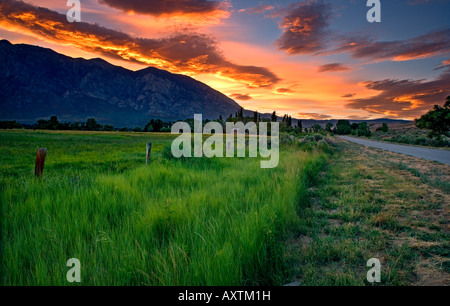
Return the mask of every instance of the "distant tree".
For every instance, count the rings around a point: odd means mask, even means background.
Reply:
[[[57,116],[51,116],[49,122],[48,120],[48,124],[47,129],[52,130],[57,130],[59,127],[59,122],[57,118]]]
[[[316,125],[315,123],[312,127],[312,130],[316,133],[318,133],[321,129],[322,131],[322,126],[316,123]]]
[[[363,122],[358,124],[358,129],[357,127],[356,134],[359,136],[364,136],[368,137],[372,134],[368,125],[366,122]]]
[[[415,120],[417,127],[421,129],[428,129],[429,131],[428,137],[433,138],[435,135],[439,140],[443,134],[444,135],[450,138],[450,96],[448,96],[445,103],[443,107],[438,105],[434,105],[433,109],[431,110],[420,118]]]
[[[236,117],[237,121],[243,121],[243,108],[241,107],[235,114],[235,119]]]
[[[258,121],[258,112],[256,111],[255,110],[253,118],[253,122],[257,123]]]
[[[0,121],[0,129],[20,129],[24,127],[16,121]]]
[[[41,119],[36,122],[38,123],[34,125],[34,128],[37,129],[56,130],[59,128],[59,122],[56,116],[52,116],[51,115],[50,120],[47,120]]]
[[[144,132],[151,132],[153,131],[153,127],[149,121],[146,126],[144,128]]]
[[[301,132],[303,128],[302,123],[302,121],[300,120],[298,120],[297,125],[297,127],[300,131]]]
[[[352,123],[351,126],[351,130],[355,130],[355,132],[358,128],[358,123]]]
[[[71,124],[70,125],[70,129],[73,130],[80,130],[81,127],[80,122],[76,122]]]
[[[276,122],[277,120],[277,118],[276,111],[274,111],[271,116],[271,120],[272,122]]]
[[[347,120],[339,120],[336,126],[337,134],[341,135],[345,135],[350,134],[352,129],[351,130],[351,125],[349,121]]]
[[[326,126],[326,131],[331,132],[332,132],[332,129],[334,125],[331,123],[327,123]]]
[[[114,131],[114,126],[110,125],[104,125],[102,128],[103,131]]]
[[[167,133],[165,132],[171,132],[171,128],[167,127],[163,127],[161,130],[161,132]]]
[[[119,130],[122,132],[127,132],[128,130],[128,128],[126,127],[124,127]]]
[[[220,122],[221,121],[223,121],[223,118],[221,114],[219,117]]]
[[[86,124],[85,126],[87,130],[94,131],[96,131],[100,129],[101,127],[101,125],[97,124],[96,120],[93,118],[89,118],[88,120],[87,118]]]
[[[144,130],[140,127],[135,127],[133,130],[133,132],[141,132]]]
[[[151,120],[147,125],[147,126],[150,125],[152,126],[152,132],[160,132],[161,130],[164,126],[164,122],[160,119],[151,119]]]
[[[389,131],[389,127],[388,127],[387,123],[383,123],[382,126],[381,130],[383,133],[387,133]]]

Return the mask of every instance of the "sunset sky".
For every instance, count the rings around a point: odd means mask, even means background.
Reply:
[[[246,109],[267,112],[277,111],[280,115],[286,113],[301,119],[332,119],[345,118],[356,119],[389,118],[412,119],[424,113],[435,104],[443,104],[446,96],[450,95],[450,0],[381,0],[382,8],[381,23],[369,23],[366,18],[366,0],[293,1],[285,0],[272,1],[142,0],[81,0],[81,23],[69,23],[66,18],[67,0],[0,0],[0,38],[16,43],[25,43],[43,46],[73,57],[93,58],[101,57],[113,64],[136,70],[151,66],[194,77],[234,99]]]

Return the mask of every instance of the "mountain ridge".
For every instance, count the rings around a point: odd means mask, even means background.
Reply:
[[[235,101],[216,90],[188,76],[173,73],[153,67],[149,67],[136,71],[113,65],[100,58],[88,59],[68,57],[46,48],[24,44],[12,44],[8,41],[0,40],[0,120],[15,120],[26,123],[54,115],[64,121],[82,121],[94,116],[101,123],[130,126],[138,126],[144,124],[153,118],[172,120],[192,118],[195,113],[201,113],[205,119],[214,119],[220,116],[227,117],[241,108]]]

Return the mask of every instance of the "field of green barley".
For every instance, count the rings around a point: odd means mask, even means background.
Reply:
[[[298,145],[282,146],[279,167],[272,169],[261,169],[259,158],[200,158],[179,160],[168,158],[166,153],[175,136],[167,134],[103,132],[76,132],[14,130],[0,132],[0,239],[0,285],[263,285],[282,285],[286,278],[285,271],[284,248],[286,236],[299,222],[298,209],[306,199],[308,189],[328,160],[326,154],[314,150],[302,151]],[[66,279],[68,268],[66,264],[71,257],[81,261],[81,283],[68,283]],[[34,178],[34,161],[37,148],[49,149],[42,179]],[[148,166],[145,165],[146,142],[153,142],[152,159]]]

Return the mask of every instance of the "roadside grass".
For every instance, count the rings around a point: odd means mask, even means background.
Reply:
[[[284,242],[288,235],[301,221],[297,213],[301,204],[307,201],[307,189],[327,162],[327,155],[317,150],[301,151],[295,146],[283,146],[279,166],[274,169],[261,169],[259,159],[251,158],[226,158],[174,160],[165,158],[162,153],[174,137],[166,134],[8,131],[0,133],[1,170],[0,185],[0,218],[1,222],[0,271],[2,285],[70,285],[66,280],[68,258],[77,258],[81,261],[82,285],[281,285],[286,278],[287,268],[284,256]],[[43,179],[33,178],[34,154],[37,147],[47,147],[49,151]],[[145,142],[153,142],[152,162],[145,167]]]
[[[369,285],[366,279],[367,268],[366,263],[371,257],[380,259],[382,267],[382,281],[380,285],[420,285],[449,284],[449,239],[448,222],[449,210],[448,173],[448,166],[432,163],[428,170],[424,172],[424,167],[413,172],[406,170],[418,164],[418,159],[403,161],[403,166],[394,166],[395,162],[392,156],[399,158],[403,157],[393,153],[366,148],[341,141],[339,154],[335,154],[326,171],[322,175],[318,186],[308,189],[309,198],[298,211],[300,218],[300,225],[287,243],[286,254],[291,270],[292,280],[301,285]],[[428,163],[419,159],[421,165]],[[436,183],[440,178],[445,183]],[[428,172],[435,174],[431,179]]]
[[[418,129],[413,123],[404,125],[394,126],[387,132],[378,131],[374,131],[370,139],[374,140],[378,140],[411,145],[430,147],[443,148],[450,148],[450,138],[443,135],[442,134],[441,139],[433,138],[428,138],[428,131],[424,129]]]

